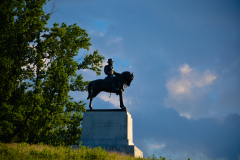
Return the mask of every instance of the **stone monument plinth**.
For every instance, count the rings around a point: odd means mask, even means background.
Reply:
[[[93,110],[87,110],[83,117],[82,131],[81,138],[79,144],[86,146],[92,147],[101,147],[108,151],[112,151],[121,152],[125,153],[134,157],[143,157],[143,152],[134,146],[133,139],[133,130],[132,119],[130,113],[125,109],[97,109]]]

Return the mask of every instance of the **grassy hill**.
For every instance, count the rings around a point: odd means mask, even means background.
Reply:
[[[139,160],[144,158],[134,158],[125,154],[117,153],[112,152],[112,153],[107,152],[101,148],[90,149],[83,146],[79,149],[74,150],[67,147],[60,146],[56,147],[39,144],[40,145],[30,145],[26,143],[14,143],[8,144],[0,143],[0,159],[8,160],[17,159],[23,159],[21,160],[30,159],[39,159],[64,160],[96,160]]]
[[[0,160],[41,160],[45,159],[50,160],[148,160],[144,158],[134,158],[128,155],[121,153],[112,152],[108,152],[101,148],[102,147],[91,149],[84,146],[81,146],[80,149],[72,149],[69,147],[57,146],[57,147],[40,144],[36,145],[32,145],[25,143],[13,143],[9,144],[1,143],[0,141]],[[150,159],[150,157],[147,159],[155,160],[168,160],[164,157],[161,157],[158,159],[153,155]]]

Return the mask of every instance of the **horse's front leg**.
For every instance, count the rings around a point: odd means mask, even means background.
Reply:
[[[120,98],[120,108],[122,109],[126,109],[126,108],[123,101],[123,93],[124,93],[122,89],[119,94]]]

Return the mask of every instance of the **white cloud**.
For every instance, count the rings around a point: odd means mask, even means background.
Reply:
[[[190,67],[186,64],[185,64],[181,67],[180,68],[180,72],[184,74],[191,72],[192,68],[191,70]]]
[[[149,145],[150,149],[156,149],[165,147],[165,144],[153,144]]]
[[[168,81],[167,82],[166,86],[169,92],[169,95],[172,97],[177,97],[178,95],[185,94],[189,94],[191,90],[192,86],[192,85],[189,81],[182,79],[183,80],[178,80],[174,78],[172,79],[171,79]]]
[[[103,61],[103,66],[104,66],[108,65],[107,61],[109,60],[107,58],[104,63]]]
[[[187,117],[185,118],[190,119],[191,117],[192,116],[188,113],[180,113],[180,116]]]
[[[168,96],[165,100],[165,103],[166,107],[171,107],[175,109],[175,110],[179,112],[180,116],[183,116],[189,119],[192,118],[196,119],[196,118],[208,116],[206,115],[211,113],[210,112],[207,106],[201,106],[204,104],[200,104],[204,101],[207,102],[210,98],[209,99],[210,90],[208,89],[210,84],[212,84],[217,77],[214,73],[208,70],[202,72],[190,67],[188,64],[183,64],[185,65],[180,66],[178,72],[179,70],[179,74],[174,77],[166,81],[166,87],[168,91]],[[202,99],[207,99],[205,100]]]
[[[94,30],[90,30],[89,33],[91,36],[103,37],[104,35],[102,32]]]
[[[109,98],[110,94],[111,93],[102,92],[104,93],[99,94],[99,96],[102,100],[107,101],[114,105],[115,107],[119,108],[120,106],[119,96],[116,96],[115,93],[113,93],[111,94],[111,98]],[[124,98],[124,96],[123,96],[124,104],[127,105],[131,105],[132,101],[127,98]]]
[[[195,77],[200,79],[195,79],[195,81],[193,83],[199,87],[203,87],[204,86],[212,83],[217,77],[217,76],[213,74],[212,74],[209,70],[205,71],[201,77]]]
[[[176,97],[179,95],[190,94],[193,92],[191,91],[195,89],[198,87],[203,87],[211,83],[218,77],[212,73],[208,70],[207,70],[203,73],[198,72],[193,69],[192,69],[186,64],[182,65],[184,66],[179,67],[180,75],[179,77],[179,75],[167,81],[167,82],[166,86],[169,92],[169,96],[172,97]]]
[[[111,36],[107,42],[107,46],[110,46],[112,44],[119,43],[124,39],[121,37],[117,37],[113,38]]]

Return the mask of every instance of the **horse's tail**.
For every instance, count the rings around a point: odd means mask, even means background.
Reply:
[[[88,95],[87,99],[89,99],[91,95],[91,92],[92,88],[91,90],[92,86],[92,82],[93,84],[92,80],[88,85]]]

